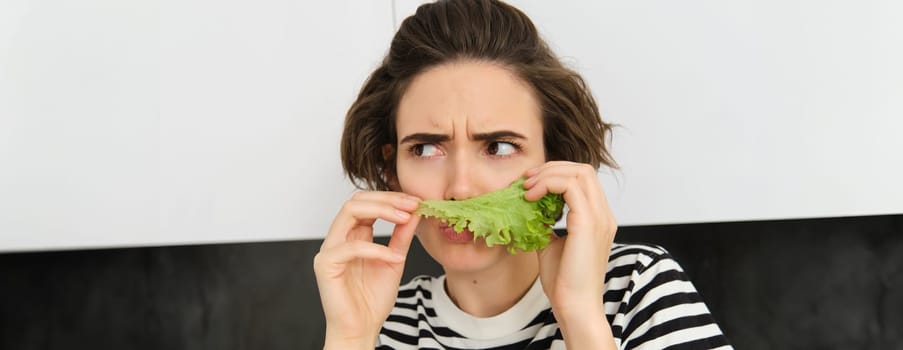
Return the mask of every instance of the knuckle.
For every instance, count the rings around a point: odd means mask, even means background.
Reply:
[[[325,254],[321,251],[314,255],[313,264],[314,270],[317,271],[321,270],[324,263],[324,258],[323,254]]]
[[[351,210],[353,206],[353,201],[351,200],[347,201],[345,201],[342,205],[341,210],[342,212],[346,212]]]

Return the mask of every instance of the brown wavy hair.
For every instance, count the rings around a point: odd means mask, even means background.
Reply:
[[[457,61],[486,61],[500,64],[514,72],[532,87],[542,109],[543,139],[547,160],[563,160],[589,164],[598,169],[601,165],[618,168],[607,147],[613,125],[602,121],[595,101],[582,77],[562,64],[542,39],[532,22],[523,12],[501,1],[485,0],[441,0],[419,6],[414,15],[405,19],[392,40],[389,52],[380,65],[369,77],[347,113],[341,143],[341,158],[346,173],[356,187],[374,190],[390,190],[389,184],[395,176],[395,149],[397,145],[395,123],[398,104],[408,85],[417,74],[437,65]],[[384,145],[392,145],[392,152],[384,154]]]

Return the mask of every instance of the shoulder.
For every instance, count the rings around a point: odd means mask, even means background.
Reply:
[[[656,245],[646,244],[626,244],[614,243],[609,258],[605,279],[606,289],[605,301],[617,301],[621,303],[635,302],[638,290],[650,288],[673,281],[689,281],[679,265],[664,248]]]
[[[612,248],[612,254],[618,253],[627,254],[639,254],[651,256],[657,256],[669,254],[666,249],[658,245],[643,243],[620,243],[614,242]]]
[[[620,346],[625,349],[640,348],[661,348],[671,345],[679,345],[693,349],[706,349],[724,346],[730,348],[726,339],[690,280],[681,267],[664,248],[655,245],[641,244],[615,244],[612,248],[606,280],[605,302],[613,332]]]
[[[643,273],[651,267],[662,263],[679,269],[679,266],[667,250],[661,246],[649,244],[630,244],[614,243],[609,256],[609,274],[614,269],[620,269],[622,273],[626,272],[635,273]]]
[[[606,279],[609,289],[622,289],[631,291],[625,297],[633,302],[638,301],[637,297],[642,297],[646,291],[655,288],[665,290],[695,293],[695,289],[683,269],[667,250],[660,246],[647,244],[614,244],[609,259],[609,264]]]

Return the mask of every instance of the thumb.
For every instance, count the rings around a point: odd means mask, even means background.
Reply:
[[[388,245],[388,247],[397,253],[403,256],[407,255],[408,251],[418,224],[421,219],[421,215],[413,215],[407,223],[396,225],[394,229]]]

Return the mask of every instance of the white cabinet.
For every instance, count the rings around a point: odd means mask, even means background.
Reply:
[[[367,75],[379,62],[393,34],[391,1],[327,1],[314,3],[283,0],[247,1],[134,1],[92,0],[76,2],[56,1],[0,1],[0,197],[0,251],[316,238],[323,235],[333,214],[352,189],[342,175],[338,154],[338,141],[345,112]]]
[[[665,0],[639,1],[563,1],[515,0],[510,2],[527,13],[556,52],[588,80],[605,119],[623,126],[615,131],[614,155],[623,170],[600,175],[620,225],[733,221],[903,213],[903,64],[903,2],[887,0],[825,2],[816,0],[773,1]],[[421,1],[397,0],[396,17],[400,20],[411,14]]]
[[[179,244],[316,238],[324,236],[332,217],[353,189],[340,171],[338,145],[344,114],[364,80],[386,52],[396,23],[413,12],[419,1],[326,1],[314,3],[283,0],[245,1],[58,1],[15,0],[0,2],[0,251]],[[624,170],[600,175],[621,225],[869,215],[903,212],[903,137],[903,39],[902,4],[889,0],[826,3],[813,0],[773,1],[529,1],[511,1],[530,15],[554,49],[587,78],[606,119],[622,125],[614,137],[614,153]],[[390,227],[380,224],[377,231],[387,235]]]

